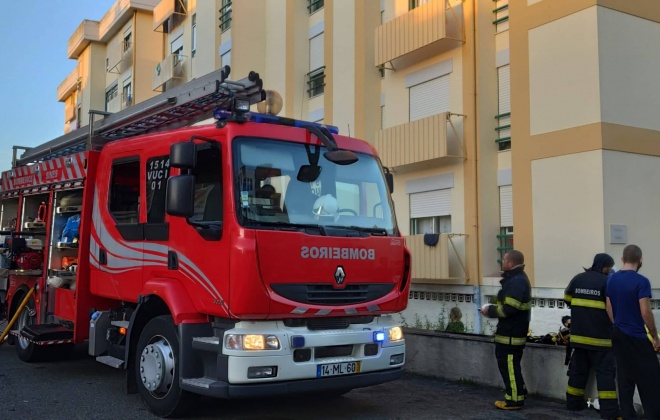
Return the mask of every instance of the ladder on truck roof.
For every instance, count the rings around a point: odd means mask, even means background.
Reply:
[[[24,165],[87,150],[99,150],[105,143],[142,134],[184,127],[212,117],[214,109],[218,107],[232,108],[234,99],[249,100],[250,106],[266,99],[262,81],[257,72],[250,72],[248,76],[238,81],[227,80],[230,70],[228,65],[220,69],[181,85],[116,113],[106,115],[103,119],[94,122],[93,117],[94,111],[90,111],[90,124],[33,148],[27,148],[20,158],[14,160],[13,167]]]

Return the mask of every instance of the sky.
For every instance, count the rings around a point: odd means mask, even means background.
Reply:
[[[57,101],[57,87],[75,69],[76,61],[67,57],[68,40],[84,19],[100,20],[117,0],[21,0],[13,2],[0,28],[0,39],[5,39],[3,61],[0,67],[0,158],[0,171],[11,169],[12,145],[35,146],[60,136],[64,133],[64,103]]]

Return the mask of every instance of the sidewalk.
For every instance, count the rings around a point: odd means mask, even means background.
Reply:
[[[491,420],[508,419],[577,419],[600,418],[599,413],[593,409],[584,410],[580,412],[571,412],[566,410],[563,402],[552,401],[544,399],[529,397],[524,408],[517,411],[505,411],[497,409],[493,406],[494,401],[503,399],[503,390],[494,388],[462,383],[455,383],[408,374],[400,382],[398,391],[415,390],[414,395],[407,392],[400,392],[398,396],[388,394],[392,391],[386,392],[381,392],[381,397],[390,398],[399,398],[404,405],[433,402],[423,418],[462,419],[487,419]],[[361,393],[377,392],[382,385],[369,389],[354,390]]]

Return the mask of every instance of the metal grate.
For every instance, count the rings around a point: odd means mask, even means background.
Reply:
[[[273,290],[281,296],[296,302],[323,305],[339,305],[361,303],[375,300],[384,296],[393,289],[394,284],[360,284],[348,285],[342,289],[338,289],[328,284],[272,284]]]

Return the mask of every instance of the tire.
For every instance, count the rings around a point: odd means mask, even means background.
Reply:
[[[138,390],[144,403],[151,412],[161,417],[173,417],[181,415],[193,407],[199,398],[199,396],[181,389],[179,383],[180,366],[179,357],[179,340],[178,333],[171,316],[166,315],[153,318],[146,324],[140,335],[135,353],[135,374]]]
[[[15,337],[14,343],[17,354],[20,360],[28,363],[42,361],[44,357],[44,349],[30,342],[26,339],[21,337]],[[35,303],[33,298],[31,297],[20,314],[16,322],[16,330],[21,331],[26,326],[35,324]],[[19,305],[24,297],[21,295]]]

